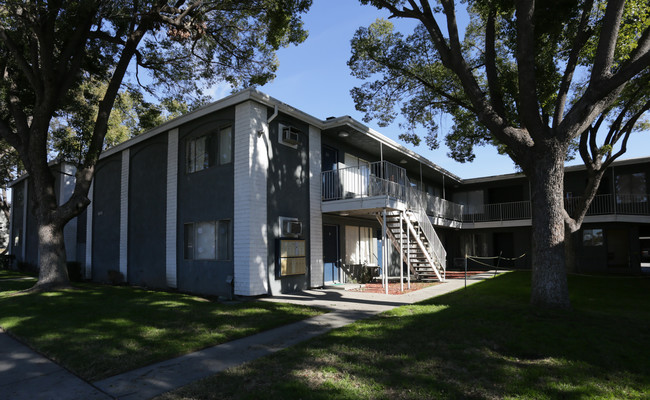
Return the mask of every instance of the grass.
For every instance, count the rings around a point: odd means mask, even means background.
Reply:
[[[33,285],[36,279],[18,280],[14,279],[22,276],[4,271],[0,272],[0,326],[24,342],[88,380],[97,380],[159,361],[300,320],[324,312],[312,308],[268,302],[246,302],[234,304],[222,304],[199,297],[175,293],[151,291],[123,286],[106,286],[90,284],[77,284],[76,289],[40,294],[14,294]]]
[[[514,272],[416,305],[400,307],[370,320],[361,321],[300,345],[216,375],[162,396],[164,400],[195,399],[281,399],[290,398],[313,399],[558,399],[650,399],[650,278],[569,276],[573,310],[558,312],[540,312],[529,307],[530,272]]]

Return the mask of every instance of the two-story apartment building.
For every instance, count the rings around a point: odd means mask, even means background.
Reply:
[[[131,284],[206,294],[254,296],[287,292],[353,279],[364,272],[417,279],[444,279],[445,270],[466,254],[514,256],[529,251],[530,207],[526,177],[515,175],[464,180],[347,116],[320,120],[255,90],[245,90],[181,117],[104,152],[98,164],[90,194],[92,202],[88,209],[65,227],[67,259],[81,263],[86,278],[102,282],[120,276]],[[584,268],[638,271],[644,237],[650,237],[646,179],[650,159],[617,163],[596,202],[578,241]],[[35,265],[38,257],[34,219],[30,212],[27,176],[13,182],[11,250],[18,262]],[[55,165],[59,198],[64,201],[72,189],[73,167],[65,163]],[[583,183],[579,168],[567,169],[567,207]],[[529,266],[530,261],[523,257],[517,266]]]

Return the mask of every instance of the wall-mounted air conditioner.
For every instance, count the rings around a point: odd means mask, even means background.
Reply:
[[[280,136],[279,138],[281,143],[294,147],[298,145],[300,142],[299,140],[300,130],[292,126],[288,126],[280,124],[279,126]]]
[[[302,223],[296,218],[280,217],[281,235],[283,237],[300,237],[302,234]]]

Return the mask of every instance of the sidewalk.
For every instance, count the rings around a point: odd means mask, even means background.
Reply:
[[[87,383],[4,334],[0,332],[0,400],[9,399],[147,399],[232,367],[267,355],[325,333],[331,330],[399,306],[410,304],[453,291],[464,286],[464,279],[453,279],[444,283],[402,295],[388,295],[330,289],[310,290],[295,294],[278,295],[262,301],[286,302],[330,309],[332,312],[175,358],[114,376],[91,384]],[[468,285],[489,278],[492,274],[487,273],[468,278]]]

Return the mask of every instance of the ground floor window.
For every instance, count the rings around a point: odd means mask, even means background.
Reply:
[[[603,229],[583,229],[583,246],[601,246],[604,244]]]
[[[345,264],[358,265],[362,264],[373,265],[378,265],[377,254],[377,241],[373,236],[373,231],[371,227],[351,226],[346,226],[345,229],[346,238],[345,259]]]
[[[193,259],[200,260],[230,260],[231,237],[230,220],[213,221],[188,223],[184,224],[184,258],[189,260]]]

